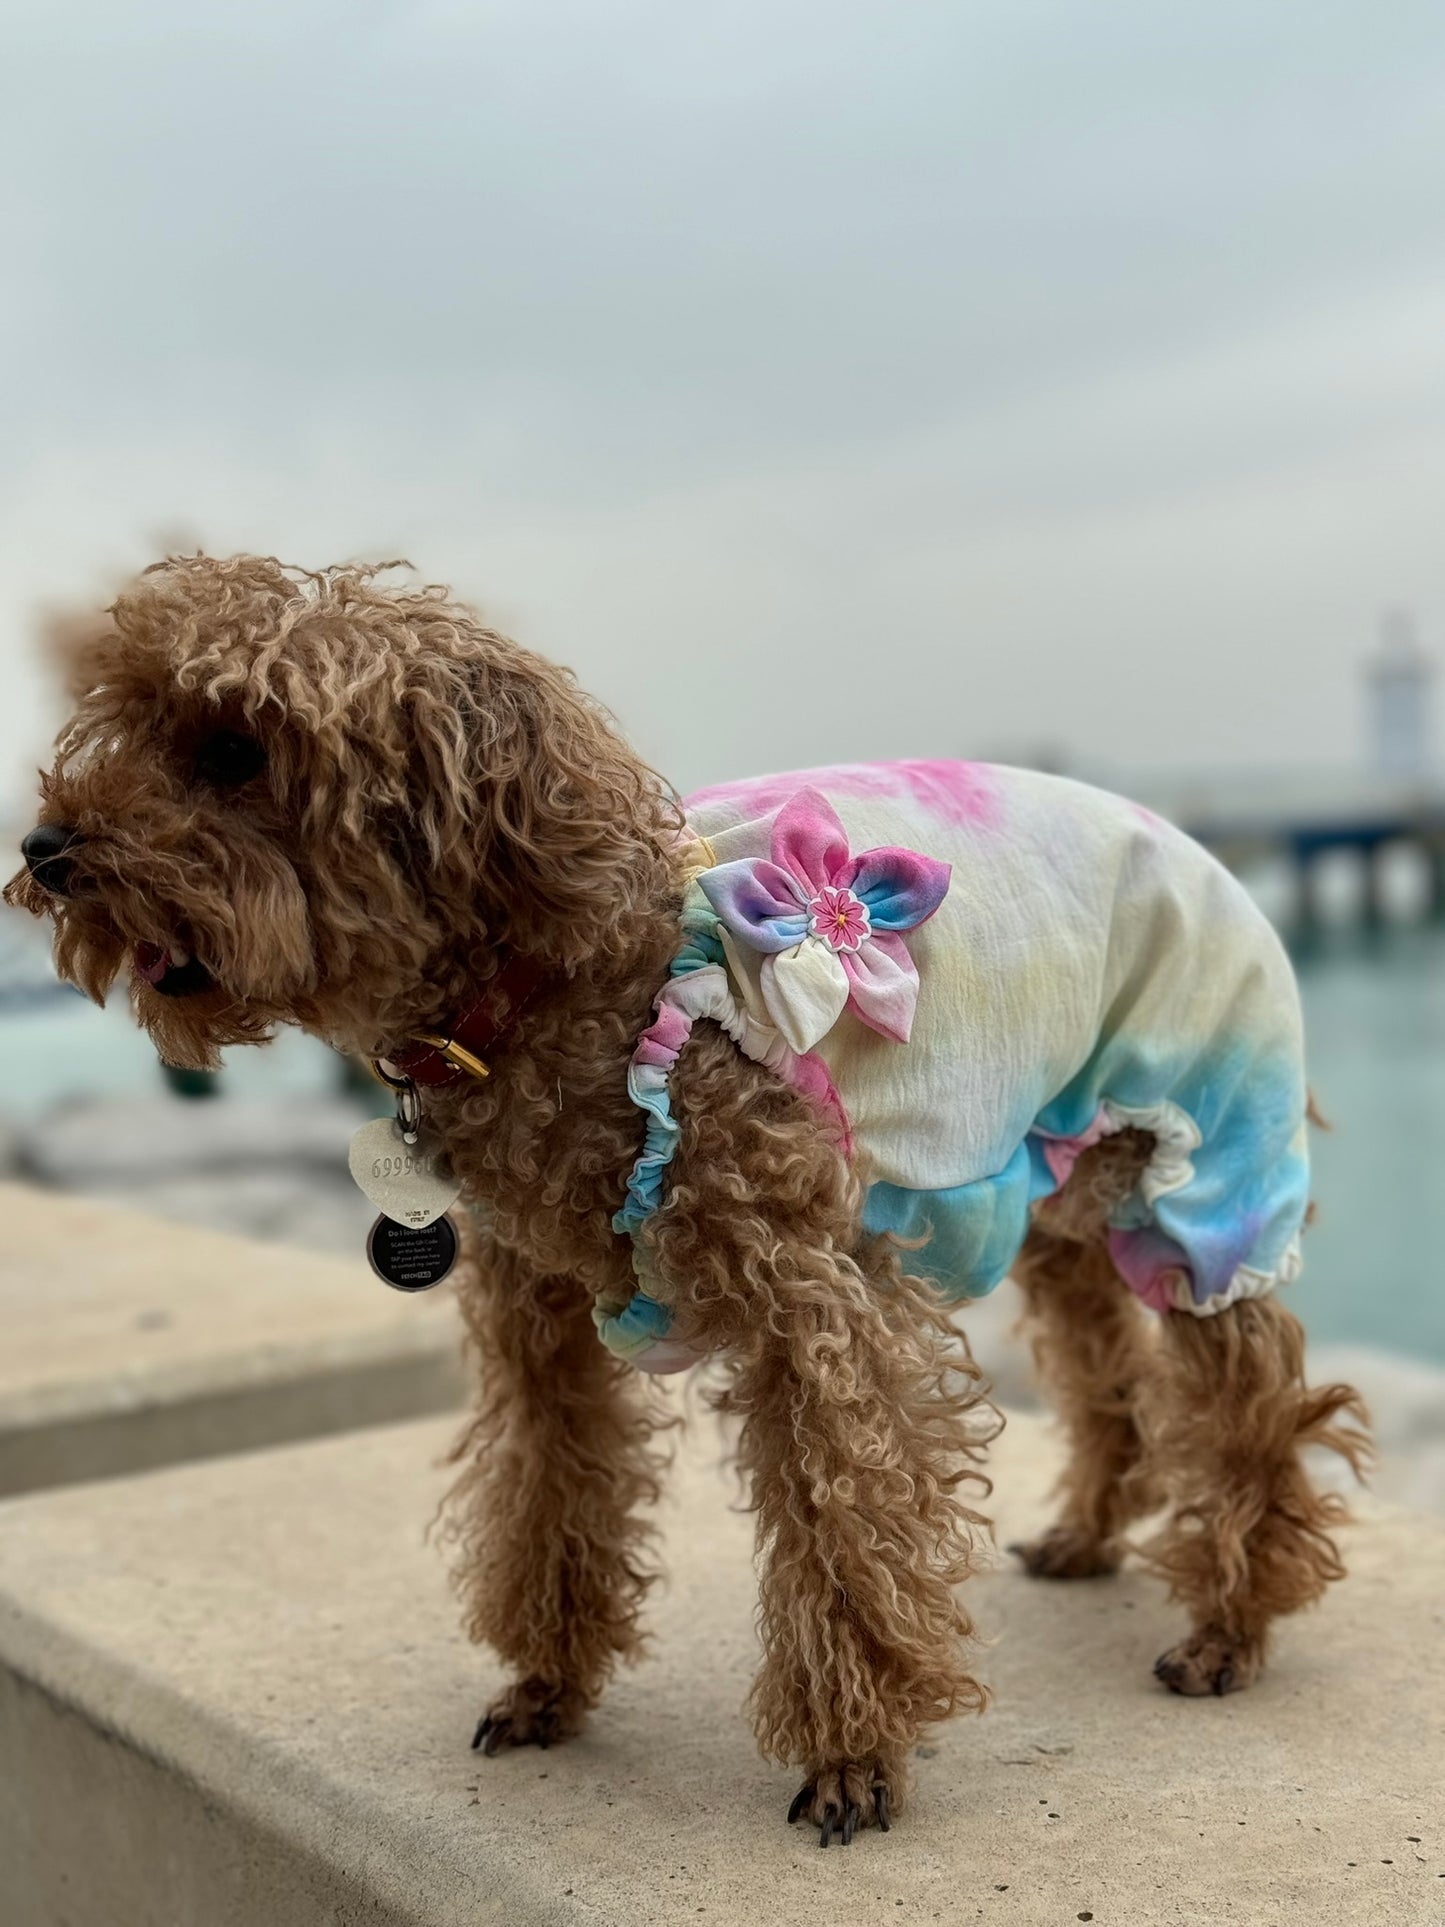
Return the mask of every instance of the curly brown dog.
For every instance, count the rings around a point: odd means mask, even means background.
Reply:
[[[158,564],[127,591],[76,657],[79,696],[8,899],[54,918],[58,969],[98,1000],[124,975],[138,1016],[169,1063],[214,1067],[223,1045],[264,1042],[283,1023],[414,1072],[468,1201],[474,1257],[459,1288],[482,1380],[477,1412],[459,1443],[452,1518],[469,1632],[505,1657],[516,1679],[480,1723],[482,1750],[558,1740],[579,1729],[617,1662],[638,1654],[665,1411],[627,1361],[628,1317],[645,1311],[678,1356],[720,1358],[759,1526],[762,1662],[751,1699],[761,1751],[805,1778],[792,1811],[841,1841],[899,1811],[920,1730],[985,1699],[969,1668],[970,1619],[959,1588],[978,1562],[984,1521],[965,1501],[990,1421],[978,1374],[925,1261],[929,1222],[873,1216],[885,1193],[844,1087],[850,1066],[889,1076],[935,1017],[946,960],[931,905],[968,896],[957,869],[916,851],[816,845],[832,879],[775,941],[726,1023],[696,1008],[665,1030],[686,905],[701,911],[697,984],[736,984],[743,896],[723,897],[723,870],[786,889],[749,849],[728,864],[567,673],[492,632],[439,590],[390,588],[364,567],[301,573],[268,559],[195,557]],[[1058,1524],[1020,1554],[1030,1572],[1064,1579],[1113,1571],[1131,1521],[1168,1509],[1153,1555],[1189,1621],[1157,1675],[1182,1695],[1236,1691],[1258,1674],[1273,1619],[1311,1603],[1343,1569],[1331,1536],[1343,1507],[1312,1488],[1300,1455],[1311,1444],[1361,1458],[1363,1412],[1349,1387],[1306,1388],[1300,1327],[1241,1258],[1213,1315],[1191,1316],[1188,1266],[1137,1273],[1209,1143],[1164,1172],[1162,1137],[1193,1125],[1173,1107],[1114,1106],[1084,1128],[1035,1129],[1001,1177],[980,1162],[991,1226],[1012,1225],[982,1284],[1012,1266],[1073,1447]],[[644,1031],[670,1066],[664,1190],[635,1238],[613,1222],[644,1145]],[[988,1109],[1010,1041],[978,982],[951,1076]],[[767,1022],[804,1026],[821,999],[853,1057],[790,1047]],[[448,1039],[482,1008],[490,1076],[458,1072]],[[1137,813],[1114,898],[1140,876],[1141,851],[1185,842]],[[911,910],[866,885],[872,858],[911,882]],[[920,764],[900,779],[921,794],[951,781]],[[952,1128],[940,1111],[919,1140],[932,1156]],[[725,906],[716,916],[691,885],[702,869]],[[1034,861],[1042,889],[1054,845],[1042,835]],[[1055,1003],[1078,1010],[1062,961]],[[1136,971],[1109,1008],[1141,995]],[[993,915],[1025,914],[1025,888]]]

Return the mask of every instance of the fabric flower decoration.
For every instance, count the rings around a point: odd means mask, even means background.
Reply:
[[[917,1001],[918,973],[902,934],[921,925],[937,910],[949,887],[951,866],[905,849],[885,846],[851,856],[843,824],[825,797],[811,788],[797,792],[779,811],[773,826],[770,859],[745,859],[721,864],[697,879],[728,935],[762,956],[759,987],[767,1011],[791,1047],[800,1054],[810,1051],[831,1029],[846,1006],[876,1032],[900,1042],[908,1041]]]

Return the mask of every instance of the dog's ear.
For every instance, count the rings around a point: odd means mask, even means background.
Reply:
[[[625,948],[634,910],[655,900],[669,873],[667,850],[680,821],[675,802],[658,779],[627,747],[607,713],[579,689],[571,673],[489,631],[472,629],[459,649],[423,648],[402,697],[411,747],[412,830],[430,872],[430,888],[457,891],[472,916],[480,907],[489,932],[518,948],[572,966]]]

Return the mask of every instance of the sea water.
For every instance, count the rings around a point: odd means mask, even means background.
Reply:
[[[1365,935],[1335,933],[1296,958],[1304,1005],[1311,1083],[1320,1109],[1333,1128],[1312,1137],[1317,1218],[1305,1241],[1305,1269],[1289,1298],[1314,1337],[1359,1342],[1445,1365],[1445,1070],[1445,930],[1437,925]]]

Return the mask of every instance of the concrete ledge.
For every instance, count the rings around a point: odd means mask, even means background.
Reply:
[[[732,1510],[711,1424],[699,1420],[683,1447],[666,1513],[670,1587],[657,1599],[655,1653],[617,1684],[586,1737],[557,1750],[481,1761],[466,1746],[497,1669],[461,1641],[437,1556],[422,1544],[449,1428],[429,1421],[11,1502],[0,1508],[0,1855],[15,1927],[314,1927],[319,1921],[413,1927],[542,1922],[627,1927],[712,1919],[813,1927],[924,1922],[1054,1923],[1418,1927],[1445,1919],[1445,1817],[1438,1788],[1445,1723],[1445,1533],[1401,1513],[1377,1514],[1350,1537],[1354,1576],[1312,1617],[1283,1630],[1272,1672],[1248,1695],[1183,1703],[1153,1685],[1149,1663],[1177,1632],[1177,1619],[1146,1576],[1052,1587],[1003,1571],[976,1582],[994,1710],[939,1731],[919,1762],[917,1795],[895,1831],[825,1855],[782,1819],[794,1778],[757,1761],[740,1709],[754,1655],[749,1521]],[[1016,1420],[996,1458],[1001,1539],[1036,1523],[1054,1462],[1038,1426]]]
[[[447,1409],[462,1399],[459,1327],[454,1306],[442,1292],[414,1299],[390,1292],[372,1277],[363,1260],[344,1261],[156,1221],[117,1207],[3,1183],[0,1187],[0,1332],[0,1494],[113,1475]]]

